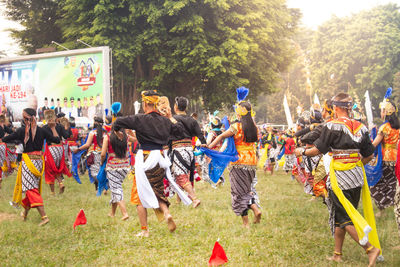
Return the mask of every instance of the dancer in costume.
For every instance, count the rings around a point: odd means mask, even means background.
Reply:
[[[56,179],[59,184],[59,193],[61,194],[65,191],[65,186],[63,182],[63,174],[71,177],[71,174],[67,168],[66,163],[64,149],[61,138],[68,138],[70,135],[70,129],[66,129],[65,127],[60,124],[55,122],[56,118],[55,112],[51,109],[44,110],[44,117],[47,123],[47,124],[42,127],[42,129],[48,132],[48,136],[52,134],[51,125],[55,123],[57,125],[55,127],[59,138],[61,142],[51,142],[50,140],[46,140],[45,152],[44,156],[46,164],[45,165],[45,181],[50,187],[52,195],[55,195],[55,186],[54,186]]]
[[[146,237],[149,235],[147,219],[147,208],[161,209],[165,219],[171,232],[175,231],[176,227],[168,208],[169,202],[164,193],[164,185],[163,181],[166,174],[170,174],[169,168],[170,164],[169,159],[164,157],[162,150],[163,146],[167,145],[169,139],[171,135],[177,135],[183,131],[182,125],[173,118],[169,107],[164,108],[161,112],[165,115],[163,117],[157,109],[157,105],[160,95],[155,91],[142,91],[142,106],[145,114],[140,114],[119,118],[114,123],[114,128],[117,132],[121,129],[131,129],[136,131],[136,135],[140,148],[135,158],[135,174],[138,193],[141,205],[137,205],[137,209],[142,230],[138,235]],[[185,197],[183,193],[181,199]]]
[[[209,145],[223,132],[222,129],[223,125],[221,121],[216,115],[219,112],[214,112],[215,115],[214,115],[212,120],[211,120],[209,125],[211,129],[208,132],[206,141],[207,145]],[[211,159],[208,157],[204,155],[202,163],[202,176],[204,180],[208,182],[215,188],[216,185],[219,185],[224,183],[224,177],[222,177],[222,175],[215,185],[212,181],[209,176],[209,166]],[[210,149],[216,150],[222,152],[225,148],[223,140],[219,141],[221,142],[215,143],[215,145]]]
[[[290,131],[288,130],[284,137],[283,137],[285,149],[284,151],[285,159],[285,165],[283,166],[283,170],[287,173],[288,173],[292,170],[295,163],[296,158],[293,152],[296,147],[296,145],[293,137],[292,136]]]
[[[329,122],[323,126],[320,137],[314,143],[315,146],[309,149],[299,148],[295,150],[296,156],[315,156],[321,153],[325,154],[331,151],[332,158],[327,186],[329,189],[329,200],[327,202],[330,213],[330,217],[329,221],[335,241],[335,246],[334,255],[327,259],[335,261],[342,261],[342,248],[346,232],[358,243],[364,248],[369,258],[369,266],[374,266],[378,256],[381,252],[375,222],[369,190],[366,180],[364,169],[364,164],[371,160],[373,156],[374,148],[369,137],[367,128],[359,122],[349,118],[352,106],[352,98],[348,95],[344,93],[340,93],[332,99],[336,119]],[[358,205],[361,193],[362,195],[365,220],[356,209]]]
[[[398,148],[400,123],[398,118],[396,105],[388,99],[385,99],[385,101],[381,103],[381,117],[385,122],[379,129],[376,137],[372,144],[376,147],[378,144],[382,143],[382,176],[376,184],[370,187],[371,194],[379,210],[379,211],[376,215],[377,217],[381,216],[382,211],[386,208],[394,205],[394,198],[396,190],[397,179],[395,171],[395,167],[397,159],[397,154]]]
[[[105,132],[103,128],[103,119],[99,117],[94,117],[94,128],[89,134],[85,144],[76,149],[73,153],[77,153],[80,151],[88,149],[87,157],[86,161],[89,168],[89,175],[92,183],[93,181],[97,192],[98,184],[97,176],[99,172],[101,164],[101,154],[103,139]]]
[[[68,146],[68,160],[71,164],[72,162],[72,154],[79,146],[78,142],[80,139],[80,132],[78,128],[76,128],[75,119],[74,117],[70,117],[69,120],[71,135],[65,140]]]
[[[186,111],[189,101],[186,97],[176,97],[175,100],[174,110],[176,114],[172,117],[183,125],[183,131],[177,135],[173,135],[171,138],[172,143],[171,160],[172,163],[171,170],[177,184],[188,193],[193,202],[193,207],[195,208],[200,205],[201,201],[196,196],[191,183],[193,182],[195,167],[195,162],[192,141],[192,137],[197,136],[202,144],[206,144],[206,141],[202,133],[197,121],[190,116],[186,114]]]
[[[277,130],[275,129],[269,128],[267,134],[262,138],[262,142],[264,146],[268,151],[268,156],[263,168],[265,173],[268,169],[271,173],[271,175],[273,175],[275,164],[276,158],[279,151],[277,148],[276,137]]]
[[[248,211],[250,208],[254,213],[254,223],[260,223],[261,217],[261,212],[257,205],[252,185],[256,177],[257,162],[256,149],[256,143],[258,139],[257,132],[257,128],[252,117],[252,109],[250,103],[244,101],[244,99],[248,93],[248,89],[243,87],[238,88],[238,102],[235,108],[235,111],[239,121],[232,124],[229,129],[228,129],[220,135],[208,146],[210,149],[228,137],[233,136],[239,159],[231,164],[229,175],[231,186],[232,207],[235,214],[242,217],[243,226],[247,228],[249,227]],[[242,93],[241,89],[245,89],[243,93]]]
[[[24,207],[24,211],[20,215],[26,220],[28,213],[31,208],[37,208],[42,220],[40,226],[50,222],[45,212],[41,195],[41,180],[44,170],[44,165],[42,152],[44,141],[45,139],[53,143],[59,143],[60,139],[57,132],[55,123],[50,123],[51,133],[37,126],[36,121],[36,110],[29,108],[23,110],[23,118],[25,126],[18,128],[15,133],[13,133],[3,138],[4,143],[17,140],[22,141],[24,150],[22,156],[22,161],[19,166],[18,173],[13,196],[13,202],[16,204],[20,204]],[[22,193],[25,193],[25,198],[22,200]]]
[[[130,170],[130,163],[128,151],[128,137],[125,131],[116,131],[111,128],[110,134],[107,134],[104,136],[101,154],[101,161],[102,163],[107,160],[106,171],[106,175],[108,180],[109,186],[111,193],[111,198],[110,202],[112,206],[111,211],[109,215],[111,217],[115,217],[116,210],[118,206],[119,206],[123,216],[121,220],[127,220],[129,216],[126,209],[125,201],[124,201],[122,184],[125,178]]]
[[[7,147],[6,143],[2,142],[0,142],[0,190],[1,188],[1,184],[3,177],[3,171],[1,167],[2,166],[5,164],[6,164],[7,152]],[[12,129],[9,127],[5,125],[6,119],[5,121],[5,116],[6,115],[2,114],[0,116],[0,139],[3,138],[6,134],[10,134],[12,133]]]

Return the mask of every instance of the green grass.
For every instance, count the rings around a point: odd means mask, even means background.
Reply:
[[[0,220],[6,214],[14,214],[0,222],[0,266],[108,266],[112,265],[135,266],[206,266],[215,241],[219,238],[229,260],[227,266],[366,266],[368,262],[365,252],[347,236],[344,247],[344,264],[335,264],[325,261],[326,256],[332,254],[333,242],[327,222],[328,218],[327,209],[320,200],[312,202],[307,201],[310,197],[304,194],[302,188],[285,174],[281,173],[272,177],[259,172],[257,189],[261,199],[263,216],[261,225],[252,225],[250,230],[243,229],[240,217],[235,216],[231,209],[229,182],[215,190],[205,183],[196,183],[196,191],[202,203],[198,209],[175,204],[175,198],[171,199],[171,212],[178,226],[176,233],[170,234],[165,223],[159,223],[153,211],[149,210],[149,223],[151,236],[145,240],[134,236],[140,229],[134,206],[128,205],[128,211],[131,217],[127,222],[120,221],[121,215],[118,210],[115,220],[108,217],[110,195],[96,197],[93,185],[89,184],[87,176],[83,177],[84,184],[80,185],[68,178],[65,183],[67,187],[64,195],[50,196],[49,188],[45,184],[43,196],[46,211],[51,221],[48,225],[39,228],[40,217],[36,210],[31,210],[27,222],[22,222],[18,215],[20,211],[13,208],[8,203],[11,198],[15,175],[5,179],[0,194]],[[378,263],[378,266],[400,266],[400,253],[391,248],[400,244],[392,207],[383,217],[377,219],[378,231],[385,259],[385,263]],[[88,221],[88,225],[80,226],[73,234],[72,226],[76,216],[82,207],[85,211]],[[130,198],[131,181],[126,180],[124,184],[125,200]]]

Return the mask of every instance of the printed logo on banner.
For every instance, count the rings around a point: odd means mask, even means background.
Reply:
[[[96,76],[99,72],[100,70],[100,66],[97,62],[95,57],[89,57],[86,61],[82,60],[81,61],[76,69],[74,73],[77,78],[77,85],[82,88],[82,91],[86,91],[88,88],[96,83]],[[76,64],[76,57],[66,57],[64,61],[65,65],[71,65],[73,68]]]

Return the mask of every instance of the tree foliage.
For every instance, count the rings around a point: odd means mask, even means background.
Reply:
[[[35,53],[35,49],[47,46],[53,41],[60,42],[62,41],[62,33],[60,27],[55,24],[61,19],[59,5],[59,1],[55,0],[0,0],[1,3],[5,4],[6,8],[6,14],[8,18],[21,24],[24,28],[20,30],[11,29],[11,33],[12,37],[17,40],[23,51],[30,54]]]
[[[280,72],[285,71],[291,60],[290,39],[295,31],[300,14],[298,10],[287,8],[284,0],[157,0],[123,0],[119,1],[103,0],[72,0],[60,1],[40,0],[57,4],[63,17],[58,19],[55,26],[61,28],[64,44],[70,48],[77,48],[76,39],[80,39],[94,46],[110,46],[113,51],[114,75],[114,100],[122,101],[125,106],[130,106],[138,91],[146,89],[157,89],[167,95],[187,95],[201,99],[209,109],[219,108],[224,103],[233,103],[235,96],[234,89],[240,86],[248,86],[251,90],[250,98],[254,99],[262,92],[268,93],[276,90]],[[10,10],[19,10],[22,1],[12,0],[8,6]],[[27,39],[26,49],[37,45]],[[50,38],[43,38],[43,42],[50,42]],[[26,28],[27,34],[32,28]],[[31,4],[36,1],[27,1]]]
[[[374,105],[381,101],[388,87],[393,85],[394,76],[400,69],[400,19],[399,6],[392,4],[388,4],[344,18],[335,17],[320,26],[315,33],[312,43],[307,47],[311,64],[311,74],[314,90],[325,97],[330,97],[341,90],[363,98],[365,91],[369,90]]]

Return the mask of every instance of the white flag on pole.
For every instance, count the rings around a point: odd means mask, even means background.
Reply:
[[[321,106],[319,99],[316,93],[314,95],[314,102],[313,100],[314,104],[319,104],[317,105]]]
[[[366,113],[368,124],[369,129],[371,129],[373,126],[374,125],[373,120],[372,107],[369,95],[369,91],[367,90],[365,94],[365,107]]]
[[[293,128],[293,122],[290,111],[286,96],[287,95],[284,95],[283,106],[284,104],[284,109],[288,125],[288,126],[290,129]]]

